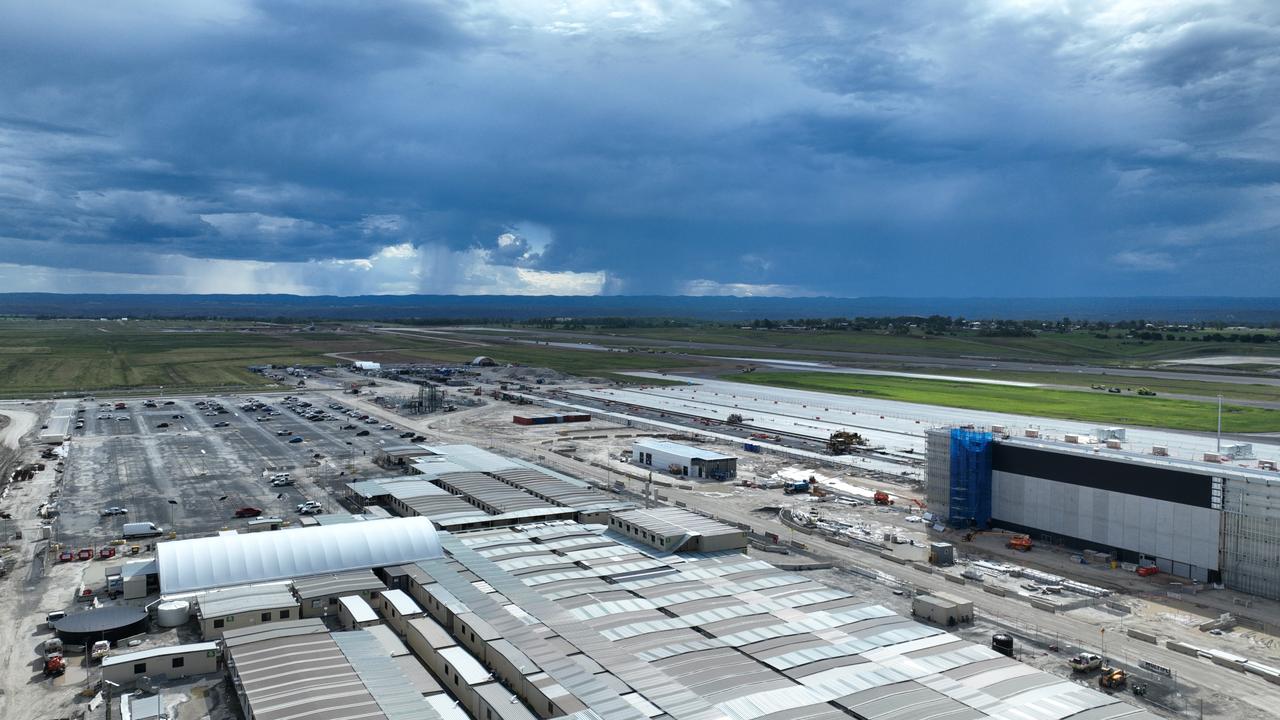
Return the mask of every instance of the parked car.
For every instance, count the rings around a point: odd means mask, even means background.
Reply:
[[[408,438],[412,437],[415,433],[411,431],[405,431],[407,432],[400,433],[399,436],[401,438]]]
[[[113,506],[102,510],[101,515],[104,516],[111,516],[124,515],[128,513],[128,509],[121,507]]]
[[[341,430],[346,430],[355,429],[356,427],[355,425],[351,424],[347,424],[340,427]]]
[[[304,439],[300,436],[295,436],[289,439],[288,443],[302,443]]]
[[[239,518],[249,518],[261,516],[262,510],[254,507],[243,507],[235,511],[234,517]]]
[[[380,426],[380,429],[385,431],[388,430],[393,430],[394,426],[390,424],[384,424]]]
[[[367,430],[362,430],[358,432],[357,431],[356,436],[367,436],[371,433]]]
[[[277,436],[287,436],[292,435],[292,431],[290,430],[281,430],[276,432]]]
[[[165,422],[160,422],[156,427],[161,429],[170,427],[169,423]]]
[[[229,427],[231,423],[224,421],[219,421],[221,422],[214,423],[213,427],[218,428],[225,427]]]

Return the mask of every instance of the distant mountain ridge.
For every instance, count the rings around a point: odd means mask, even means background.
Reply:
[[[92,318],[105,317],[201,318],[378,321],[440,318],[525,320],[544,317],[662,317],[745,322],[756,319],[949,315],[977,319],[1032,319],[1145,320],[1175,322],[1233,322],[1258,325],[1280,322],[1280,297],[946,298],[867,297],[863,298],[806,297],[796,298],[704,296],[535,296],[377,295],[353,296],[0,293],[0,316]]]

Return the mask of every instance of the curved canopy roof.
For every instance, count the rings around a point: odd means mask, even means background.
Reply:
[[[384,519],[334,525],[245,534],[231,534],[160,543],[157,548],[161,593],[167,595],[228,586],[408,563],[443,556],[432,522],[424,517]]]

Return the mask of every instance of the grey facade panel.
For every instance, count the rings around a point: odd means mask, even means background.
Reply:
[[[1074,538],[1096,545],[1128,551],[1183,564],[1191,568],[1216,571],[1219,567],[1220,513],[1215,510],[1148,498],[999,471],[993,473],[993,518],[998,522]]]

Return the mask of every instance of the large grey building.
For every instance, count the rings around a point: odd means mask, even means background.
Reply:
[[[1002,437],[968,428],[930,430],[927,487],[929,509],[951,528],[994,527],[1017,531],[1077,548],[1114,552],[1121,562],[1151,562],[1164,572],[1271,598],[1280,598],[1280,526],[1273,517],[1280,504],[1280,473],[1262,466],[1188,460],[1115,448],[1082,437],[1068,443],[1028,437]]]

